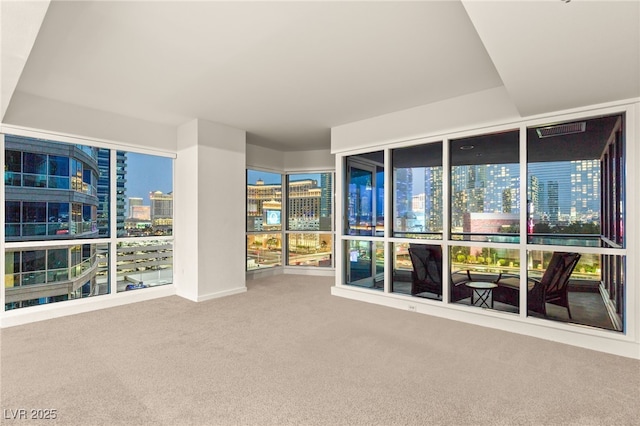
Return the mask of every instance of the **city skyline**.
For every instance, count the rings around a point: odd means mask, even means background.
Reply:
[[[126,191],[125,196],[128,202],[128,198],[142,198],[145,205],[150,205],[150,201],[149,194],[156,191],[160,191],[165,194],[173,192],[173,159],[168,157],[163,157],[152,155],[127,152],[126,185]]]
[[[553,182],[558,185],[559,203],[559,208],[564,211],[570,211],[572,199],[572,192],[575,192],[575,184],[572,188],[572,170],[572,166],[583,161],[595,162],[599,164],[599,160],[582,160],[582,161],[562,162],[528,163],[528,180],[530,181],[532,177],[536,177],[541,185],[549,182]],[[422,195],[428,192],[425,186],[425,168],[417,167],[406,170],[412,170],[411,177],[411,187],[414,196]],[[485,167],[506,167],[509,171],[508,177],[518,178],[519,166],[516,164],[486,164]],[[499,191],[505,188],[503,186],[497,187],[494,188]],[[481,167],[479,166],[457,166],[460,167]],[[519,192],[519,187],[514,187],[515,191]],[[597,178],[599,173],[594,173]],[[455,170],[452,175],[456,174]]]
[[[600,159],[557,162],[527,163],[527,204],[529,217],[532,221],[548,223],[553,226],[573,223],[600,223]],[[465,165],[452,167],[450,178],[451,227],[463,229],[466,213],[505,214],[517,215],[521,209],[520,192],[520,168],[517,163]],[[428,167],[394,168],[394,215],[402,221],[397,223],[398,230],[421,229],[425,231],[441,231],[443,208],[440,202],[442,195],[442,166]]]

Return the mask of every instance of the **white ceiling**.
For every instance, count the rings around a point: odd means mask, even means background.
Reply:
[[[52,1],[15,84],[15,91],[75,105],[174,126],[199,118],[247,130],[249,143],[285,150],[329,149],[330,127],[504,85],[522,116],[526,115],[640,96],[640,1],[602,2],[551,0],[530,2],[427,1],[365,2],[213,2]],[[6,93],[7,64],[13,64],[5,31],[17,31],[3,24],[2,79]],[[5,120],[16,113],[9,104]]]

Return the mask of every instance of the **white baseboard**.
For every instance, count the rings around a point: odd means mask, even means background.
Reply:
[[[175,295],[177,290],[173,284],[160,286],[106,295],[97,296],[18,309],[5,311],[0,318],[0,328],[5,328],[56,318],[124,305],[134,303]]]
[[[246,272],[246,280],[253,280],[273,276],[282,275],[284,272],[282,267],[274,267],[272,268],[255,269]]]
[[[335,277],[335,269],[329,268],[318,268],[296,267],[285,267],[283,271],[284,274],[302,275],[313,276],[320,276]]]
[[[306,267],[304,266],[286,266],[284,267],[278,267],[247,271],[246,276],[246,280],[252,280],[285,274],[316,276],[326,276],[331,277],[335,276],[335,268]]]
[[[244,286],[228,290],[217,292],[211,293],[204,295],[198,297],[196,301],[201,302],[213,299],[229,296],[246,292],[248,287]]]

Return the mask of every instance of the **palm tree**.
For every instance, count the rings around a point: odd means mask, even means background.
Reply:
[[[273,249],[273,246],[277,246],[278,242],[278,239],[274,237],[272,237],[267,240],[267,247],[269,250]]]

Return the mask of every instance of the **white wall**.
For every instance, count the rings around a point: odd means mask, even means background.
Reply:
[[[174,221],[176,261],[175,265],[177,294],[191,300],[200,301],[246,291],[245,280],[245,210],[246,196],[245,175],[246,133],[241,130],[203,120],[194,120],[178,128],[178,152],[176,162],[176,173],[175,216]]]
[[[246,225],[246,188],[245,177],[246,135],[245,131],[205,121],[199,119],[199,174],[198,209],[200,217],[198,253],[200,260],[199,300],[227,295],[246,290],[245,281],[246,255],[244,234]]]
[[[2,71],[0,75],[0,121],[2,121],[32,48],[49,6],[50,0],[30,1],[0,1],[0,40],[2,40]]]
[[[199,271],[197,262],[199,234],[197,226],[199,217],[198,200],[199,195],[198,176],[198,121],[194,120],[179,127],[177,133],[177,145],[178,151],[174,166],[174,174],[176,178],[174,184],[174,269],[176,290],[177,294],[190,300],[196,301],[198,297],[198,291]]]
[[[284,167],[285,171],[310,171],[333,170],[335,167],[335,157],[328,148],[325,150],[293,151],[284,153]]]
[[[51,100],[20,92],[15,92],[10,105],[2,123],[68,135],[99,139],[159,150],[176,152],[176,127],[159,124],[115,114]]]
[[[435,136],[445,132],[450,133],[458,129],[479,127],[505,123],[511,121],[518,120],[520,116],[503,86],[475,93],[414,108],[334,127],[331,131],[331,152],[335,153],[362,148],[370,148],[382,144],[397,141],[414,139],[426,136]]]
[[[247,144],[246,147],[246,162],[245,164],[246,168],[251,168],[263,170],[270,170],[276,172],[280,172],[284,170],[284,157],[283,152],[255,145]]]
[[[335,156],[331,153],[330,149],[301,151],[293,151],[285,152],[254,145],[247,144],[246,155],[246,167],[251,168],[275,171],[275,172],[304,171],[312,171],[333,170],[335,167]]]

